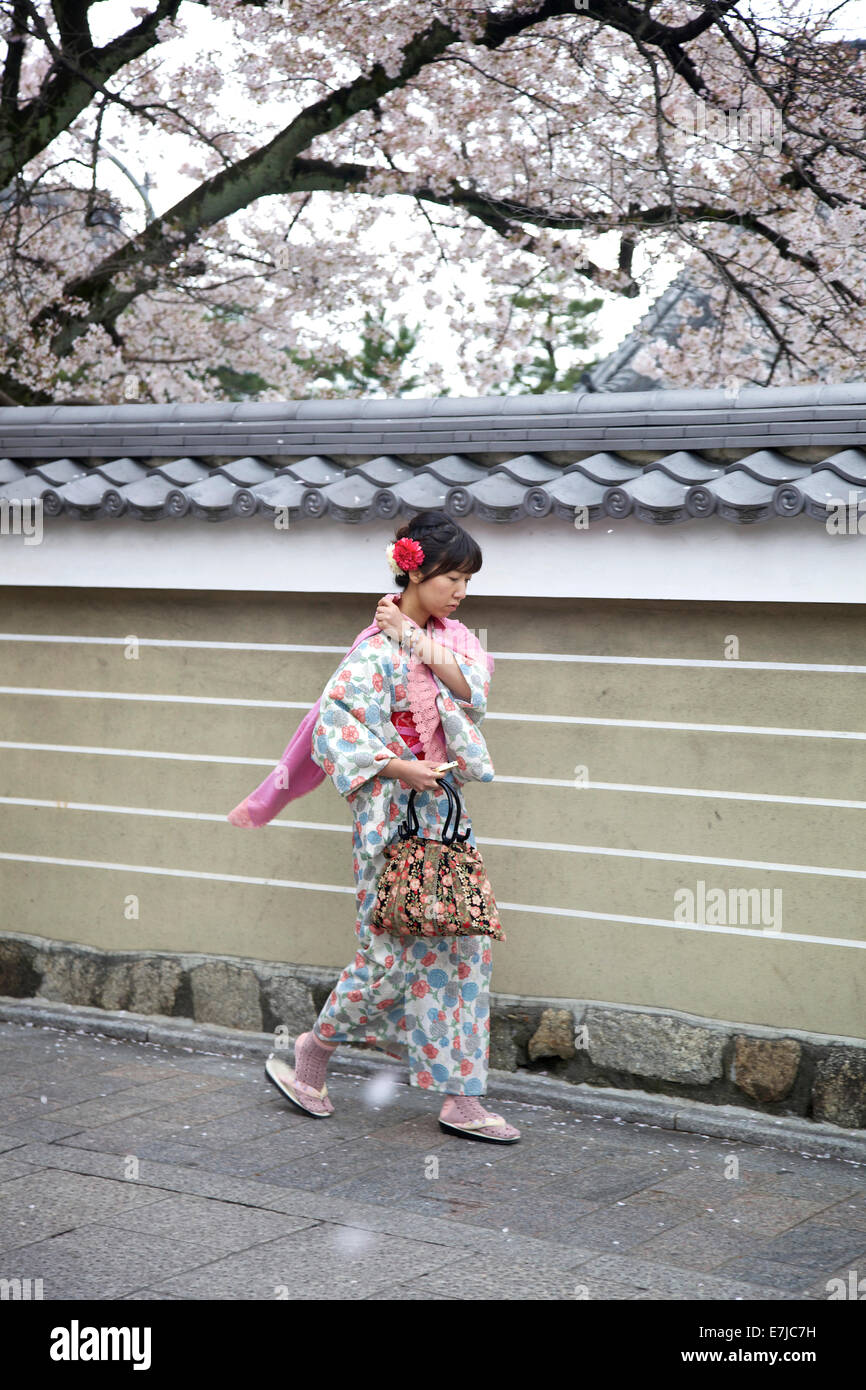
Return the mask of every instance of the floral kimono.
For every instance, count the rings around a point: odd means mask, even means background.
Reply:
[[[402,937],[370,926],[377,878],[385,862],[384,846],[394,839],[406,815],[411,788],[396,778],[379,777],[377,770],[392,758],[424,758],[423,744],[413,733],[410,688],[412,662],[404,646],[381,631],[364,639],[342,662],[326,685],[311,742],[311,755],[353,809],[353,863],[356,886],[358,947],[353,962],[343,971],[314,1027],[323,1040],[373,1045],[408,1064],[410,1084],[433,1091],[479,1096],[486,1094],[489,1051],[489,988],[492,966],[492,940],[486,936]],[[491,781],[495,773],[479,726],[486,713],[490,674],[487,663],[468,645],[471,656],[452,651],[472,693],[470,701],[457,697],[431,672],[447,760],[459,764],[445,776],[457,790],[466,781]],[[433,790],[414,793],[419,834],[440,839],[449,809],[447,794]],[[471,829],[467,844],[476,845],[464,804],[458,830]],[[425,632],[434,638],[438,633],[431,618]]]

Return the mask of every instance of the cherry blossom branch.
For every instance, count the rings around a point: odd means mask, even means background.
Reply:
[[[372,50],[382,59],[337,86],[348,59],[355,64],[356,44],[337,50],[333,69],[325,62],[324,94],[300,111],[276,136],[240,160],[225,155],[212,137],[183,110],[174,111],[163,102],[126,103],[123,91],[109,91],[104,83],[132,57],[140,56],[159,42],[157,27],[176,12],[180,0],[164,0],[139,26],[97,51],[90,46],[87,25],[88,0],[52,0],[61,40],[58,46],[31,0],[14,0],[53,60],[37,97],[18,110],[14,102],[0,123],[0,179],[11,136],[27,134],[33,143],[11,140],[25,161],[70,126],[96,95],[163,126],[183,128],[218,152],[225,165],[159,218],[63,285],[59,274],[45,277],[45,290],[29,299],[43,308],[22,315],[21,362],[27,362],[28,338],[42,363],[72,356],[73,365],[87,357],[79,340],[97,327],[117,346],[123,343],[117,320],[134,301],[143,299],[142,323],[161,286],[194,299],[212,288],[180,283],[202,275],[201,262],[187,259],[192,244],[203,245],[207,231],[266,196],[305,195],[320,191],[383,197],[395,194],[413,199],[426,218],[425,204],[453,209],[453,225],[459,226],[459,213],[490,229],[510,247],[559,263],[568,246],[540,233],[618,231],[621,236],[617,270],[610,271],[586,261],[568,268],[611,291],[628,296],[640,292],[631,270],[638,232],[662,231],[688,244],[687,226],[718,224],[742,231],[826,285],[819,261],[809,248],[813,244],[791,229],[791,215],[801,209],[801,199],[785,196],[789,187],[809,189],[831,207],[859,206],[856,181],[828,172],[821,150],[831,148],[846,159],[862,159],[862,151],[838,137],[832,142],[817,117],[814,130],[802,128],[812,90],[807,83],[805,115],[800,90],[796,109],[759,65],[766,59],[756,35],[754,53],[724,20],[736,7],[736,0],[714,0],[684,25],[666,25],[651,17],[651,0],[639,5],[617,0],[588,0],[586,8],[575,9],[574,0],[518,1],[508,10],[479,9],[470,15],[471,29],[435,18],[413,34],[416,9],[407,2],[404,37]],[[503,70],[482,76],[545,109],[574,114],[567,95],[557,103],[556,90],[568,91],[569,70],[543,85],[543,101],[524,78],[523,53],[571,43],[574,34],[605,40],[604,30],[617,30],[631,41],[618,47],[620,56],[631,47],[648,63],[655,81],[656,148],[649,146],[637,177],[621,163],[626,155],[613,143],[609,185],[593,167],[567,166],[568,178],[559,169],[558,124],[545,117],[550,177],[540,180],[532,158],[518,139],[503,177],[485,158],[461,178],[453,177],[449,133],[432,141],[433,157],[424,156],[424,172],[400,171],[386,151],[389,168],[370,165],[340,162],[340,153],[370,152],[370,126],[380,138],[382,125],[402,111],[398,101],[381,117],[381,99],[409,88],[416,77],[422,101],[436,65],[467,63],[482,74],[483,68],[465,55],[472,50],[493,52],[522,35],[526,38],[497,60]],[[696,62],[701,61],[711,81],[718,72],[728,101],[734,106],[744,78],[769,94],[786,122],[789,136],[781,152],[783,173],[771,160],[769,180],[741,160],[735,179],[718,194],[733,206],[715,207],[713,186],[700,198],[700,183],[688,182],[689,203],[679,205],[680,176],[665,156],[662,103],[676,81],[705,96],[709,105],[720,108],[725,99],[712,100]],[[738,67],[729,83],[724,63],[718,65],[706,42],[697,44],[698,60],[685,47],[715,28],[727,35]],[[727,253],[714,249],[716,274],[739,299],[768,292],[738,276]],[[523,200],[483,192],[473,180],[478,180],[525,190]],[[786,48],[770,47],[770,61],[780,63],[791,93],[794,68],[785,66]],[[860,306],[859,297],[839,280],[828,282],[840,299]],[[581,179],[574,195],[586,208],[568,206],[576,178]],[[817,142],[812,150],[791,147],[793,140]],[[285,86],[311,79],[288,72]],[[310,148],[334,154],[331,159],[309,157]],[[17,91],[17,77],[7,58],[8,81]],[[651,206],[641,207],[641,179],[649,167],[651,177],[643,184],[643,198]],[[771,220],[777,213],[789,236],[774,228]],[[269,0],[250,1],[250,8],[270,9]],[[444,109],[448,112],[450,73],[444,85]],[[50,97],[65,102],[64,112],[53,111]],[[114,70],[97,82],[99,63]],[[548,22],[568,16],[571,25],[559,26]],[[126,41],[128,51],[120,60],[118,47]],[[751,269],[746,276],[760,284],[759,274]],[[239,144],[235,130],[231,156]],[[435,237],[435,219],[427,218]],[[233,247],[228,258],[242,255]],[[747,22],[737,13],[737,26]],[[298,4],[301,19],[307,8]]]
[[[61,41],[61,52],[68,56],[83,57],[94,47],[89,25],[88,12],[94,0],[52,0],[52,9],[57,23]]]
[[[710,263],[718,274],[731,288],[737,297],[756,314],[778,346],[780,354],[786,358],[795,360],[807,367],[805,360],[791,348],[784,330],[777,326],[772,316],[760,302],[754,289],[734,273],[730,263],[711,247],[699,246],[698,250]]]
[[[10,27],[6,34],[7,52],[0,91],[0,109],[6,109],[17,102],[26,36],[26,27],[27,7],[26,0],[15,0],[11,17]]]
[[[530,223],[540,227],[559,230],[624,231],[667,227],[681,223],[713,222],[739,226],[770,242],[780,255],[816,273],[820,267],[814,255],[794,252],[789,238],[778,232],[757,215],[734,208],[717,208],[707,204],[663,204],[643,209],[632,202],[627,212],[616,214],[587,211],[563,212],[485,195],[477,189],[467,189],[453,179],[446,193],[412,183],[411,174],[403,173],[390,192],[447,206],[461,206],[503,235],[512,236],[520,223]],[[375,177],[380,180],[384,171],[360,164],[334,163],[322,160],[298,159],[291,191],[363,191],[364,182]],[[780,203],[765,209],[764,216],[787,211]],[[628,271],[634,249],[633,242],[621,270]]]
[[[436,19],[404,44],[400,66],[394,73],[377,63],[370,70],[306,108],[269,143],[203,183],[166,214],[84,276],[67,284],[64,297],[82,300],[90,307],[86,316],[74,315],[62,304],[46,304],[32,322],[33,332],[51,331],[53,353],[62,357],[95,322],[106,326],[150,285],[140,276],[121,290],[114,282],[116,277],[144,265],[165,268],[201,229],[221,221],[265,195],[286,190],[286,178],[296,158],[317,137],[334,130],[359,113],[374,107],[385,94],[402,88],[450,45],[463,40],[460,32]],[[479,44],[495,49],[513,35],[556,15],[574,12],[567,0],[545,0],[534,10],[492,15],[487,13]],[[160,4],[176,5],[179,0],[160,0]]]
[[[788,139],[781,142],[779,153],[791,166],[778,182],[794,191],[808,189],[821,202],[832,208],[845,203],[866,209],[865,201],[854,196],[846,197],[827,188],[809,170],[809,165],[830,149],[864,163],[864,146],[840,138],[839,133],[810,129],[793,118],[790,108],[790,100],[796,85],[797,51],[786,52],[786,60],[795,70],[788,74],[788,92],[785,100],[781,99],[773,84],[760,72],[757,61],[759,28],[751,18],[739,17],[756,36],[755,52],[750,54],[742,41],[720,17],[716,28],[748,72],[750,79],[782,119],[787,133],[815,142],[809,155],[798,153]],[[862,103],[862,90],[852,95],[856,107]],[[846,60],[850,55],[850,49],[846,49]]]
[[[63,20],[58,19],[61,36],[60,47],[56,44],[32,0],[21,0],[15,13],[31,21],[33,34],[44,42],[53,60],[37,95],[20,107],[14,102],[4,103],[0,116],[0,187],[4,186],[36,156],[49,146],[87,107],[97,93],[116,99],[104,84],[119,71],[158,43],[157,28],[164,18],[174,18],[182,0],[159,0],[155,9],[138,24],[99,49],[88,44],[89,30],[84,22],[86,37],[74,26],[73,13],[89,7],[85,2],[62,4]]]
[[[723,0],[722,4],[713,0],[705,5],[703,14],[671,30],[669,36],[671,42],[681,45],[689,43],[712,27],[717,25],[722,16],[728,12],[735,9],[740,0]]]

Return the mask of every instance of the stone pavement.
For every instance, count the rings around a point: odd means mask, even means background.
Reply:
[[[320,1121],[297,1112],[264,1077],[263,1057],[233,1052],[230,1041],[200,1039],[200,1050],[5,1019],[0,1028],[0,1279],[42,1279],[44,1299],[189,1300],[349,1299],[354,1300],[828,1300],[827,1280],[866,1277],[866,1163],[671,1129],[506,1098],[492,1075],[486,1103],[522,1129],[522,1142],[501,1147],[446,1135],[437,1126],[441,1097],[410,1088],[395,1063],[372,1068],[349,1048],[328,1074],[336,1115]]]

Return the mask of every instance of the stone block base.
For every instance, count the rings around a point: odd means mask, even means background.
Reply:
[[[663,1009],[571,999],[548,1000],[491,993],[490,1067],[501,1070],[541,1074],[576,1083],[655,1093],[780,1115],[793,1115],[856,1130],[866,1128],[866,1041],[707,1019]],[[0,935],[0,996],[85,1006],[213,1024],[244,1031],[292,1038],[310,1029],[333,988],[339,971],[246,958],[108,950],[7,932]]]

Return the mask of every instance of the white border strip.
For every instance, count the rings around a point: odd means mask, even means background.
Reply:
[[[866,665],[854,665],[685,658],[595,655],[562,653],[506,652],[489,651],[489,655],[497,661],[530,661],[697,668],[768,670],[826,673],[866,674]],[[329,653],[339,656],[346,654],[347,647],[326,645],[139,638],[133,639],[138,647],[289,653]],[[131,638],[81,635],[0,633],[0,641],[123,646],[129,645]],[[468,629],[477,635],[479,629]]]
[[[745,801],[767,804],[786,804],[832,808],[866,810],[866,801],[722,790],[588,781],[577,786],[573,780],[502,775],[497,775],[494,780],[499,783],[603,791]],[[227,755],[216,755],[75,745],[66,745],[0,740],[0,749],[56,752],[176,761],[192,761],[216,765],[239,765],[271,769],[276,765],[274,760]],[[0,801],[16,802],[16,798],[0,798]]]
[[[498,901],[499,908],[510,911],[639,925],[707,932],[722,935],[734,935],[858,949],[866,949],[866,942],[843,938],[769,931],[765,929],[714,925],[568,909]],[[0,852],[0,859],[17,862],[49,864],[58,866],[88,868],[175,877],[263,886],[292,888],[313,891],[357,894],[357,888],[310,882],[116,863],[30,855],[18,855]]]
[[[569,724],[577,726],[598,726],[632,728],[663,729],[678,731],[852,740],[866,740],[866,732],[758,726],[707,724],[677,721],[660,721],[503,712],[490,712],[484,717],[489,720]],[[311,705],[302,701],[277,701],[169,694],[0,686],[0,694],[104,700],[113,700],[254,708],[295,709],[308,711]]]

